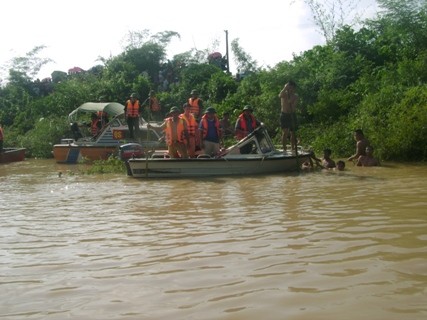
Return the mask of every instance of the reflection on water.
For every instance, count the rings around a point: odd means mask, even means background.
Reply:
[[[0,166],[0,269],[1,299],[0,319],[319,319],[427,319],[427,224],[426,209],[427,165],[395,165],[378,168],[350,168],[345,172],[321,172],[261,177],[143,181],[120,175],[94,176],[78,174],[78,166],[60,166],[49,160],[29,160],[24,162]]]

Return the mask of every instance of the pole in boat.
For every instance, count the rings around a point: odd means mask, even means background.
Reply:
[[[148,176],[148,152],[146,149],[146,160],[145,173],[146,179]]]
[[[295,151],[294,149],[295,154],[297,169],[297,171],[300,171],[300,164],[298,152],[298,148],[296,134],[296,117],[292,117],[293,134],[292,135],[292,144],[294,145]]]

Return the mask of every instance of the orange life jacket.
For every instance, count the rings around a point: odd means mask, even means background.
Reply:
[[[160,108],[160,104],[157,98],[155,97],[151,97],[149,103],[150,110],[154,112],[160,111],[161,107]]]
[[[196,99],[189,98],[188,103],[190,106],[190,112],[193,113],[196,118],[198,118],[200,111],[199,103],[200,99],[201,98],[196,98]]]
[[[202,121],[203,137],[204,139],[207,135],[208,131],[208,121],[206,113],[202,118],[201,121]],[[216,115],[214,118],[216,131],[217,131],[218,139],[220,136],[220,123]]]
[[[188,134],[191,136],[195,136],[198,125],[196,120],[193,114],[190,113],[188,119],[184,112],[183,114],[180,115],[180,118],[184,119],[187,123]]]
[[[107,113],[104,111],[98,111],[97,114],[98,117],[101,121],[102,126],[104,126],[108,121],[108,113]]]
[[[176,124],[176,128],[177,134],[176,139],[178,140],[173,141],[173,126],[174,124],[173,117],[170,117],[166,119],[166,125],[165,129],[166,141],[168,145],[172,145],[174,141],[183,142],[184,142],[185,122],[185,120],[181,118],[178,118],[178,122]]]
[[[240,127],[240,131],[238,128],[236,131],[236,138],[239,140],[243,139],[249,132],[247,120],[244,114],[245,113],[243,113],[238,116]],[[252,126],[254,130],[257,126],[256,120],[254,116],[251,114],[247,115],[250,117],[252,121]]]
[[[139,109],[140,107],[139,102],[137,99],[133,104],[131,100],[128,100],[127,102],[126,115],[127,117],[131,117],[131,118],[140,116],[139,115]]]

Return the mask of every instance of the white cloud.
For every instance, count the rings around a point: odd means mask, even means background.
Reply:
[[[43,67],[40,77],[48,77],[53,70],[65,71],[75,66],[87,69],[97,64],[96,60],[99,56],[108,57],[122,52],[122,40],[129,31],[141,31],[147,28],[152,33],[169,30],[178,32],[181,36],[181,40],[174,40],[171,45],[171,55],[189,50],[194,47],[201,49],[210,48],[215,40],[219,41],[218,51],[225,54],[225,29],[229,32],[229,42],[238,37],[240,46],[260,64],[273,66],[281,61],[292,59],[292,54],[301,52],[323,42],[310,18],[307,7],[300,1],[288,1],[272,0],[254,3],[237,1],[218,0],[210,2],[198,0],[174,0],[152,1],[125,0],[112,2],[96,0],[37,0],[4,0],[0,16],[0,66],[12,57],[23,55],[40,44],[48,47],[40,54],[56,62]]]

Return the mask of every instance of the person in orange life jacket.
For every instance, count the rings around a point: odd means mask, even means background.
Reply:
[[[180,110],[176,107],[172,107],[169,113],[170,117],[166,118],[161,126],[164,130],[165,134],[166,142],[168,146],[168,153],[171,158],[188,158],[187,146],[188,142],[188,132],[187,123],[184,119],[180,118]]]
[[[215,156],[220,152],[221,129],[220,124],[218,119],[216,115],[216,110],[212,107],[208,107],[205,112],[199,124],[200,138],[205,153],[211,156]]]
[[[98,113],[92,113],[91,116],[91,121],[89,125],[90,127],[92,136],[95,137],[98,135],[102,127],[102,124],[100,119],[97,114]]]
[[[4,133],[1,123],[0,125],[0,153],[3,152],[4,135]]]
[[[235,128],[235,135],[237,140],[240,140],[247,136],[250,133],[254,131],[257,127],[261,125],[261,124],[255,117],[252,113],[253,111],[252,106],[247,105],[243,108],[243,112],[241,113],[236,121]],[[239,149],[242,154],[247,154],[251,152],[253,146],[252,144],[248,144]]]
[[[109,121],[108,113],[103,111],[99,111],[98,110],[97,115],[100,120],[102,126],[106,125]]]
[[[189,103],[190,107],[190,111],[194,116],[198,124],[199,124],[201,118],[203,114],[202,115],[203,105],[203,101],[200,97],[199,99],[199,94],[197,90],[193,89],[191,92],[191,96],[188,100],[187,102]],[[202,147],[201,145],[202,143],[200,139],[200,135],[196,135],[196,149],[200,150]]]
[[[186,102],[183,106],[183,108],[184,112],[180,115],[180,118],[184,119],[186,121],[188,130],[188,141],[187,148],[188,154],[190,158],[194,158],[195,156],[196,144],[196,132],[198,132],[198,125],[196,120],[194,116],[190,111],[190,105]]]
[[[203,105],[203,100],[199,98],[199,94],[197,90],[193,89],[191,92],[191,96],[188,100],[188,104],[190,105],[190,112],[193,113],[194,117],[195,117],[197,122],[199,123],[200,120],[202,115]]]
[[[159,101],[158,98],[157,98],[154,90],[150,90],[149,94],[148,103],[148,107],[151,117],[152,115],[153,120],[160,121],[162,117],[161,112],[161,106]]]
[[[129,100],[126,101],[124,110],[129,130],[129,135],[130,139],[134,139],[139,137],[139,119],[141,111],[141,107],[138,99],[136,94],[132,93]]]
[[[243,109],[243,111],[239,116],[236,122],[235,127],[235,131],[236,139],[239,140],[243,139],[245,137],[256,128],[262,124],[255,118],[256,117],[252,114],[253,110],[252,107],[248,105],[246,105]]]

